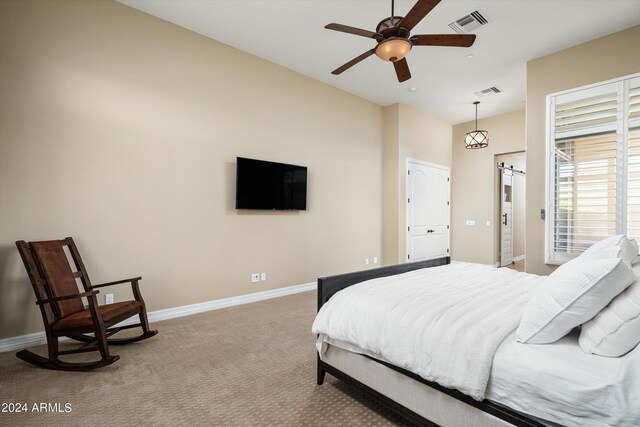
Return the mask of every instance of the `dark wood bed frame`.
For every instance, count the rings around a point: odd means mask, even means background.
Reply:
[[[318,279],[318,292],[317,296],[318,310],[337,292],[352,285],[371,279],[399,274],[423,268],[445,265],[450,263],[450,257],[403,264],[321,278]],[[426,385],[502,420],[517,426],[543,426],[539,422],[486,400],[479,402],[457,390],[446,388],[434,382],[430,382],[411,372],[368,356],[364,356],[372,360]],[[317,384],[322,385],[327,372],[364,392],[384,406],[408,421],[418,425],[435,426],[436,424],[398,403],[336,368],[321,360],[318,354],[317,361]]]

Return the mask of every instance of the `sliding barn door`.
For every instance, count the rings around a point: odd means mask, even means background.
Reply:
[[[513,171],[506,169],[502,169],[501,178],[501,218],[500,241],[500,265],[505,266],[513,263]]]
[[[449,168],[427,164],[409,159],[407,164],[408,168],[407,177],[407,262],[418,261],[449,256]]]

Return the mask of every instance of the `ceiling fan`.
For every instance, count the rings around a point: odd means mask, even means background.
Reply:
[[[441,0],[418,0],[413,7],[405,17],[394,15],[394,0],[392,0],[391,11],[391,16],[379,22],[375,32],[335,23],[328,24],[324,28],[374,39],[377,41],[377,46],[346,63],[332,72],[333,75],[338,75],[375,53],[379,57],[383,60],[393,62],[399,82],[404,82],[412,77],[405,57],[413,46],[436,46],[469,47],[475,42],[476,35],[444,34],[418,35],[411,36],[410,32]]]

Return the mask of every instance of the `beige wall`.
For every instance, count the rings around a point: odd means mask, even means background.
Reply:
[[[451,183],[452,196],[451,205],[452,220],[451,218],[452,260],[492,264],[497,261],[498,246],[497,235],[498,216],[495,200],[498,184],[496,170],[496,155],[523,151],[525,147],[525,111],[518,111],[498,116],[478,120],[478,128],[489,131],[489,147],[482,149],[465,149],[464,144],[464,134],[475,129],[475,121],[454,125],[453,130],[453,163]],[[466,220],[475,220],[476,226],[466,226]],[[486,221],[490,221],[490,226],[486,226]],[[482,112],[482,103],[478,108]]]
[[[452,148],[451,144],[452,132],[452,126],[448,123],[425,114],[403,104],[399,104],[399,124],[400,160],[403,171],[403,180],[406,173],[406,158],[411,158],[428,162],[444,166],[451,167],[452,161]]]
[[[13,241],[75,237],[94,283],[142,275],[142,287],[150,311],[311,282],[320,276],[365,268],[364,258],[381,255],[382,206],[382,108],[339,90],[114,2],[104,1],[45,1],[37,2],[0,2],[0,237],[0,338],[42,330],[40,314]],[[241,212],[234,210],[235,156],[244,156],[305,165],[309,167],[308,206],[307,212]],[[267,272],[268,281],[251,285],[250,273]],[[116,292],[116,301],[125,294]]]
[[[399,260],[399,248],[400,240],[399,235],[400,213],[399,204],[400,190],[399,147],[399,103],[383,109],[383,251],[382,264],[387,265],[397,264]]]
[[[514,172],[512,182],[512,209],[513,251],[512,253],[514,258],[525,256],[525,218],[526,212],[525,208],[526,194],[526,175],[516,174]],[[496,155],[495,163],[503,162],[507,165],[512,165],[516,170],[525,171],[526,167],[526,153],[524,152]],[[501,170],[496,167],[494,180],[497,184],[495,195],[495,211],[499,217],[501,212],[499,187]],[[495,238],[497,242],[494,253],[494,259],[499,260],[500,246],[500,227],[496,226],[495,229],[496,234]],[[500,219],[496,217],[496,222]]]
[[[406,162],[408,158],[419,160],[444,166],[451,167],[452,159],[451,143],[452,125],[401,104],[395,104],[384,109],[383,135],[384,143],[383,165],[384,175],[383,239],[384,245],[384,252],[383,263],[387,265],[405,262],[406,258]]]
[[[539,274],[548,274],[555,268],[544,264],[545,241],[544,236],[545,229],[544,222],[540,218],[540,209],[545,208],[545,139],[546,95],[634,73],[640,72],[640,25],[629,29],[528,62],[527,67],[527,148],[527,196],[526,249],[527,259],[526,268],[528,272]]]

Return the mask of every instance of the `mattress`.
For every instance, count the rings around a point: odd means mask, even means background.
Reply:
[[[486,395],[488,400],[531,417],[547,425],[582,426],[640,426],[640,347],[622,357],[608,358],[584,353],[578,346],[578,330],[552,344],[538,345],[517,343],[514,335],[509,336],[498,349],[495,355]],[[382,357],[353,344],[323,336],[319,340],[318,345],[331,345],[354,353],[363,354],[387,362]]]
[[[328,346],[327,350],[323,355],[323,361],[361,383],[375,390],[395,402],[401,403],[404,407],[439,426],[454,427],[513,427],[510,423],[482,410],[412,379],[382,364],[362,355],[342,349],[336,346]]]
[[[578,344],[579,331],[575,330],[555,343],[540,345],[518,343],[513,335],[506,339],[495,354],[485,398],[520,412],[567,426],[640,426],[640,348],[636,348],[622,357],[610,358],[589,354],[582,351]]]

